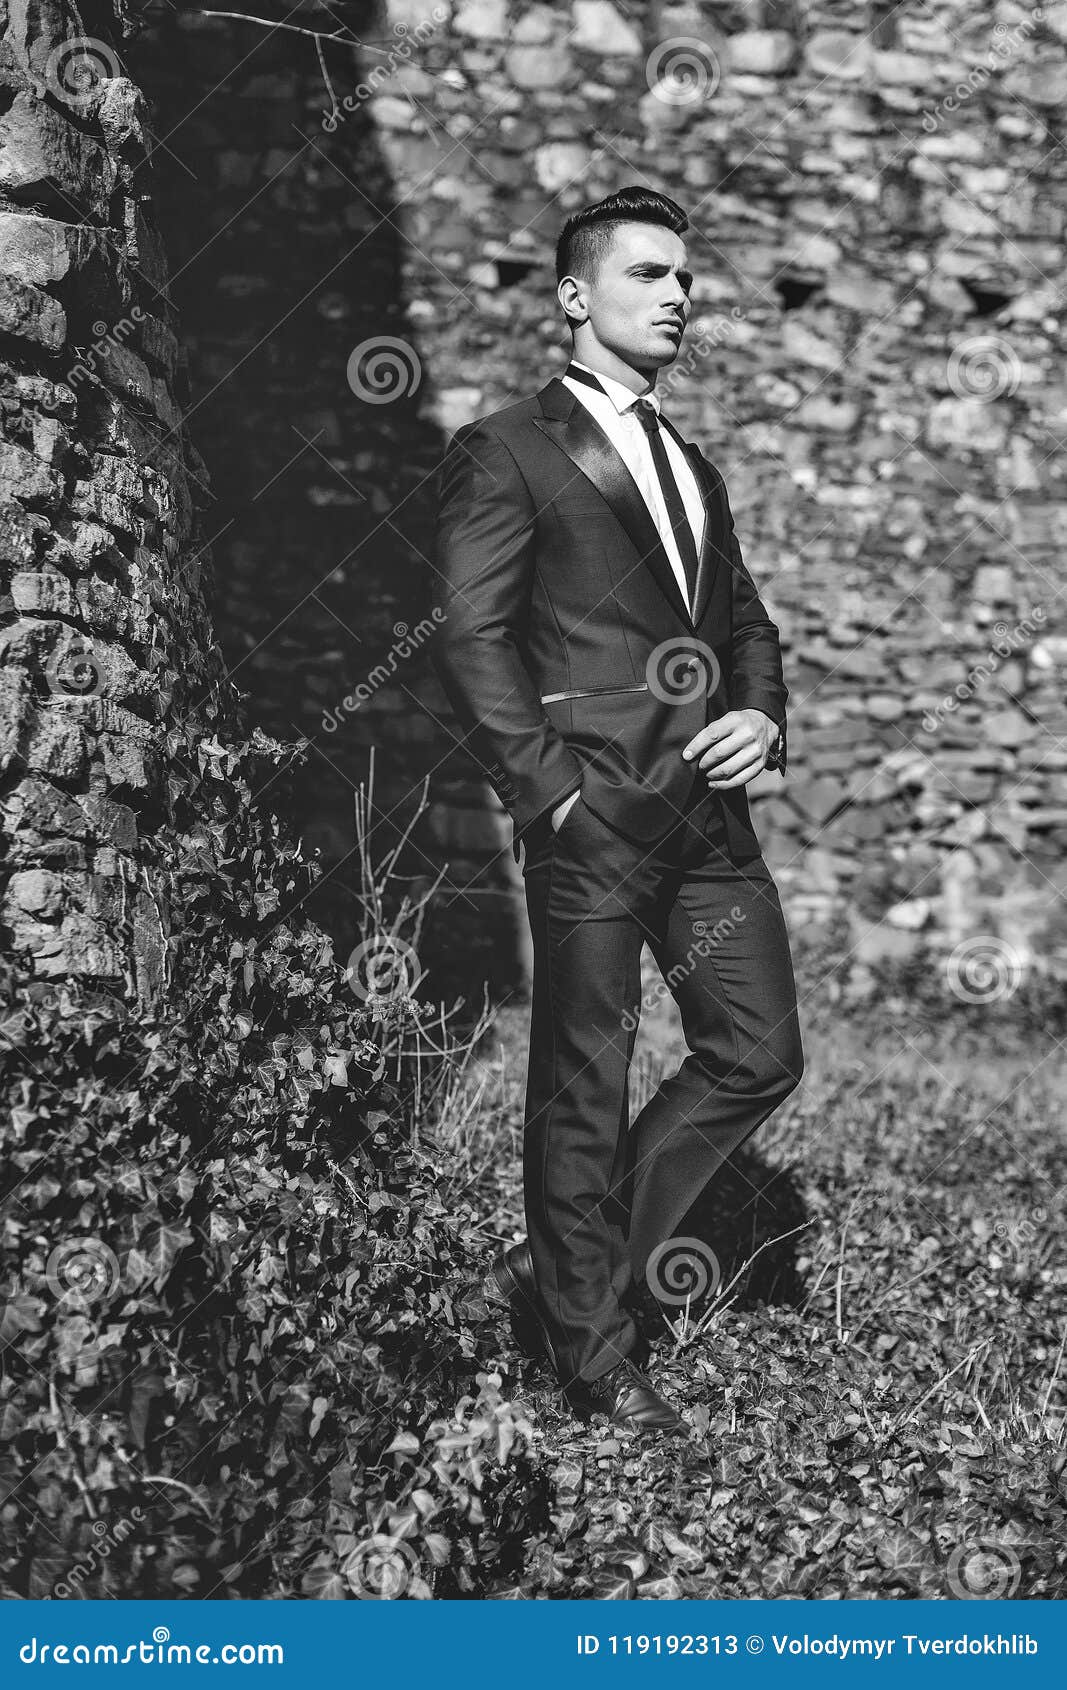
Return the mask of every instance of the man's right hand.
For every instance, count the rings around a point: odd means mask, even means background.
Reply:
[[[553,832],[558,832],[564,819],[572,806],[580,797],[580,789],[572,794],[553,810],[550,818]]]

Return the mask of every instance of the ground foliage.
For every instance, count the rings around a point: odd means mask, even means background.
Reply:
[[[7,1592],[25,1596],[331,1594],[346,1543],[360,1543],[406,1490],[385,1450],[400,1429],[448,1414],[476,1380],[474,1341],[455,1329],[444,1286],[473,1270],[469,1207],[440,1203],[435,1161],[403,1132],[396,1086],[386,1078],[383,1030],[351,990],[327,938],[301,916],[310,868],[253,792],[271,783],[291,751],[258,734],[246,745],[192,740],[174,755],[173,824],[160,843],[182,929],[166,1013],[153,1021],[134,1016],[117,1000],[27,979],[15,957],[2,976],[3,1178],[0,1534]],[[445,1453],[434,1478],[434,1524],[457,1533],[433,1546],[451,1564],[473,1499],[455,1451]],[[489,1485],[506,1507],[512,1468]]]
[[[414,1122],[384,1056],[412,1004],[394,1002],[379,1022],[353,994],[326,938],[301,916],[309,868],[254,796],[285,752],[259,735],[246,746],[189,745],[167,845],[183,927],[168,1015],[148,1023],[101,999],[4,978],[5,1106],[0,1541],[8,1596],[416,1597],[1055,1596],[1064,1591],[1064,1271],[1057,1241],[1065,1152],[1057,1120],[1062,1007],[1038,987],[990,1010],[946,1004],[933,962],[866,1005],[849,1003],[833,940],[803,957],[808,1074],[804,1086],[692,1212],[687,1224],[713,1245],[723,1268],[719,1300],[690,1312],[645,1305],[659,1380],[693,1427],[687,1443],[652,1446],[570,1418],[541,1363],[524,1356],[478,1286],[491,1252],[523,1230],[517,1150],[525,1009],[504,1010],[484,1049],[491,1085],[460,1159],[448,1119]]]
[[[1060,1225],[1067,1152],[1060,1123],[1062,1002],[1056,983],[1033,981],[1010,1002],[981,1007],[946,1001],[943,965],[886,973],[873,1000],[849,1003],[840,935],[803,953],[800,981],[808,1061],[806,1083],[678,1227],[716,1248],[726,1295],[696,1311],[656,1310],[656,1377],[695,1428],[688,1450],[644,1449],[622,1437],[577,1438],[536,1369],[519,1399],[544,1429],[553,1475],[552,1525],[533,1540],[523,1577],[497,1594],[614,1597],[1062,1597],[1067,1586],[1064,1349],[1067,1291]],[[668,1069],[679,1052],[669,1034],[659,1055]],[[523,1038],[522,1015],[504,1038]]]

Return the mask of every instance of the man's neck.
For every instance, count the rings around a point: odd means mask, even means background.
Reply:
[[[572,360],[599,375],[607,376],[619,382],[636,395],[645,395],[655,386],[655,376],[649,377],[627,364],[620,358],[602,348],[595,348],[587,353],[579,353],[576,348],[572,352]]]

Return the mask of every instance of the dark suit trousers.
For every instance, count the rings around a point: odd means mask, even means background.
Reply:
[[[523,1156],[525,1212],[535,1272],[564,1382],[596,1379],[634,1347],[638,1333],[624,1302],[632,1279],[642,1281],[651,1254],[673,1236],[673,1230],[727,1156],[759,1127],[798,1083],[803,1065],[791,952],[777,889],[761,854],[737,864],[727,856],[719,802],[697,770],[688,808],[666,836],[652,844],[627,840],[578,798],[555,834],[544,816],[525,834],[524,876],[534,955],[533,999]],[[647,941],[679,1008],[689,1055],[646,1104],[628,1131],[628,1075],[640,1013],[642,943]]]

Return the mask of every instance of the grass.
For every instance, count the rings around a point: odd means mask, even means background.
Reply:
[[[1067,1562],[1065,1413],[1067,1286],[1059,1223],[1067,1160],[1061,1113],[1066,1058],[1038,1005],[961,1006],[941,997],[937,980],[899,981],[874,1002],[850,1004],[814,954],[800,966],[807,1071],[802,1085],[701,1198],[680,1229],[706,1240],[722,1266],[718,1295],[698,1306],[658,1311],[654,1369],[661,1386],[694,1426],[691,1443],[675,1448],[579,1425],[564,1409],[544,1367],[523,1357],[491,1314],[480,1328],[479,1359],[532,1430],[526,1453],[544,1488],[545,1510],[489,1593],[525,1597],[1051,1597],[1063,1595]],[[481,1214],[488,1254],[523,1234],[520,1149],[527,1010],[515,1002],[503,1008],[463,1074],[479,1103],[440,1120],[448,1177]],[[632,1107],[683,1054],[674,1005],[665,992],[640,1027]]]

